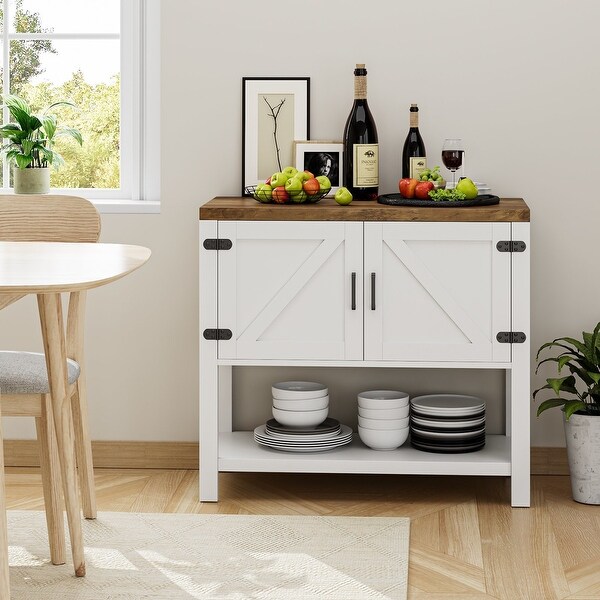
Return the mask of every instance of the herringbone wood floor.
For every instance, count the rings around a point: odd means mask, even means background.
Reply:
[[[582,505],[571,501],[569,478],[560,476],[538,476],[532,478],[532,509],[511,509],[509,503],[509,480],[504,478],[416,477],[264,474],[220,474],[220,502],[200,504],[198,500],[198,475],[196,471],[174,471],[98,469],[96,475],[99,510],[110,511],[266,514],[307,514],[373,516],[407,516],[411,518],[409,582],[409,600],[481,600],[493,598],[507,600],[600,600],[600,507]],[[43,510],[41,482],[38,469],[10,468],[7,472],[7,503],[9,508]]]

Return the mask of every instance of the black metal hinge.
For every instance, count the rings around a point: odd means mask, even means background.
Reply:
[[[233,244],[231,240],[222,238],[206,238],[203,243],[204,248],[208,250],[230,250]]]
[[[203,333],[203,337],[208,340],[213,340],[217,341],[222,340],[230,340],[232,337],[232,331],[228,329],[205,329]]]
[[[499,241],[496,246],[497,250],[500,252],[524,252],[526,248],[526,243],[522,241]]]
[[[497,341],[500,343],[524,343],[526,340],[526,334],[523,332],[508,332],[499,332],[496,337]]]

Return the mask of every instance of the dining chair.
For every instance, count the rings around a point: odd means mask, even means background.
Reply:
[[[0,404],[2,416],[24,416],[35,417],[36,429],[40,450],[40,463],[52,564],[63,564],[65,560],[65,542],[59,456],[54,427],[47,369],[44,353],[13,351],[0,351]],[[101,227],[100,216],[94,205],[85,199],[73,196],[45,195],[0,195],[0,241],[98,242]],[[84,517],[96,518],[96,503],[91,445],[89,434],[83,347],[86,292],[70,292],[66,328],[66,349],[68,360],[68,392],[70,396],[73,420],[76,460]],[[0,296],[0,309],[19,299],[21,295]]]

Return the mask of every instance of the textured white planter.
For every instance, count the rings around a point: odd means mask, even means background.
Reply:
[[[578,502],[589,504],[600,504],[600,416],[596,416],[573,414],[568,421],[564,422],[573,499]]]
[[[44,194],[49,192],[50,188],[50,168],[32,168],[20,169],[16,167],[13,170],[14,190],[15,194]]]

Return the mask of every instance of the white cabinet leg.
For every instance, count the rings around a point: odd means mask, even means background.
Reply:
[[[217,315],[217,251],[204,249],[203,241],[208,238],[217,238],[217,223],[213,221],[200,221],[200,236],[199,280],[200,324],[199,413],[199,444],[200,450],[199,473],[199,487],[200,501],[218,501],[218,409],[219,383],[217,362],[217,341],[206,339],[203,334],[206,329],[218,328]]]
[[[512,468],[511,483],[512,498],[511,505],[517,507],[530,507],[530,415],[532,403],[530,381],[530,254],[530,223],[512,223],[512,240],[525,241],[526,251],[512,253],[512,330],[526,333],[526,342],[512,344],[512,360],[513,366],[510,377],[510,389],[506,389],[510,397],[509,405],[510,409],[511,461]]]

